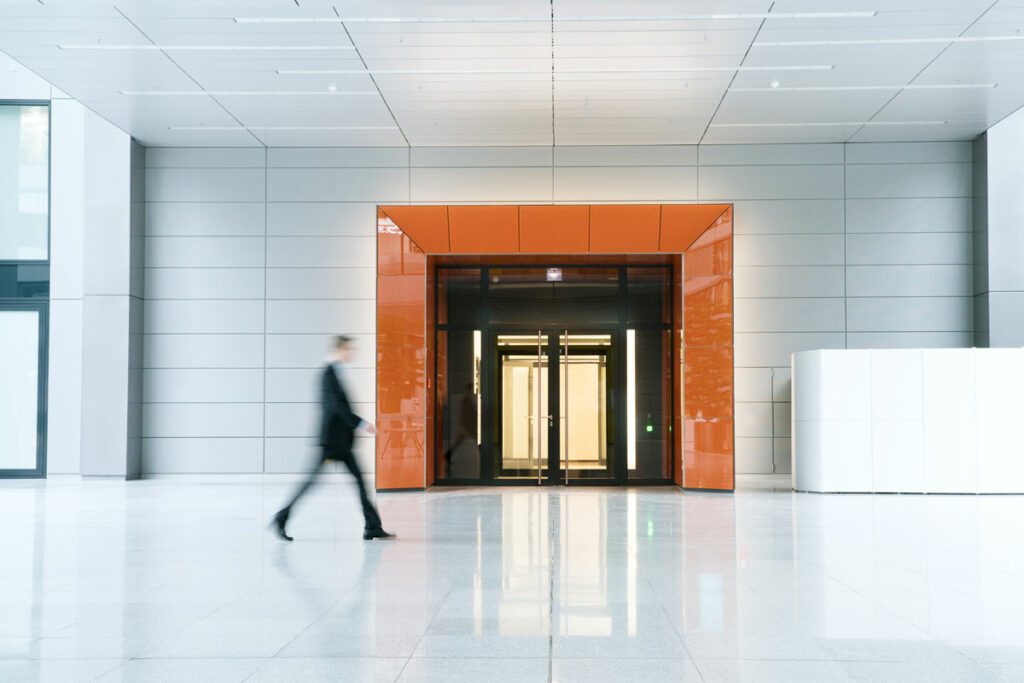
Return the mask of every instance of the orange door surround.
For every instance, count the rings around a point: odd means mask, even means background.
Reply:
[[[673,361],[676,365],[674,433],[675,483],[686,488],[722,490],[734,489],[732,206],[720,204],[658,204],[654,205],[593,205],[383,206],[378,208],[377,269],[377,416],[376,482],[379,490],[420,489],[433,484],[434,434],[433,312],[428,255],[547,254],[570,255],[605,254],[676,254],[684,276],[676,281],[674,306],[686,312],[674,317],[683,324],[673,331]]]

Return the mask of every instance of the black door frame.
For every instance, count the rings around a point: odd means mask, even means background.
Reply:
[[[479,319],[471,322],[447,323],[436,324],[428,333],[434,335],[434,369],[439,372],[439,334],[451,331],[480,331],[482,340],[480,381],[481,465],[479,478],[440,478],[441,458],[435,457],[435,486],[537,486],[536,480],[495,478],[493,452],[495,415],[494,411],[499,402],[494,400],[497,387],[494,369],[496,357],[495,332],[528,334],[546,330],[549,335],[562,333],[568,328],[570,334],[611,333],[613,354],[621,348],[620,357],[625,351],[626,329],[645,330],[673,330],[675,323],[675,305],[670,307],[669,319],[657,323],[630,321],[628,311],[627,282],[629,269],[661,269],[667,272],[668,283],[674,282],[672,263],[565,263],[555,256],[549,261],[542,256],[536,261],[526,261],[513,264],[487,263],[462,264],[434,263],[433,289],[427,295],[433,297],[433,310],[440,310],[441,270],[477,271],[480,283]],[[618,272],[618,319],[616,323],[598,325],[578,324],[491,323],[488,316],[490,297],[491,268],[504,269],[602,269],[615,268]],[[666,478],[629,478],[623,439],[626,432],[626,409],[619,409],[619,400],[614,401],[614,422],[609,429],[609,434],[614,434],[616,449],[613,476],[607,479],[570,479],[570,486],[671,486],[674,464],[683,454],[674,452],[673,439],[667,435],[672,453]],[[626,362],[618,362],[617,356],[613,361],[615,368],[610,386],[623,388],[622,404],[626,382]],[[669,404],[662,407],[669,425],[675,412],[677,397],[672,396]],[[435,389],[428,399],[440,406],[437,393],[438,382],[434,376],[428,384]],[[557,354],[553,360],[549,349],[549,367],[557,367]],[[673,374],[679,371],[670,362],[668,371]],[[553,453],[549,436],[549,459]],[[549,467],[549,478],[553,478],[553,468]],[[614,390],[610,396],[616,398]]]

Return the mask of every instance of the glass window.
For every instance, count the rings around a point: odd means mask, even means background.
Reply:
[[[34,310],[0,310],[0,470],[17,471],[30,471],[36,469],[39,428],[38,416],[39,329],[39,312]]]
[[[0,260],[44,260],[48,259],[49,119],[47,106],[0,105]]]

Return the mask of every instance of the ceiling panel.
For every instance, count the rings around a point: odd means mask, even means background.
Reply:
[[[550,0],[481,1],[365,0],[130,0],[116,4],[88,0],[0,1],[0,49],[149,145],[374,145],[666,144],[970,139],[1024,103],[1024,0],[698,0],[554,0],[554,21]]]

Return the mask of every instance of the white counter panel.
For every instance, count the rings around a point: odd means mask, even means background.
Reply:
[[[795,490],[822,492],[932,493],[1024,493],[1024,349],[885,349],[877,350],[820,350],[795,353],[792,357],[792,482]]]

